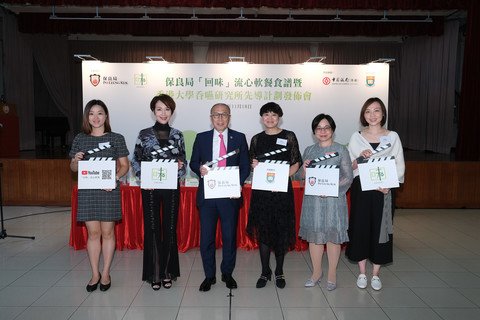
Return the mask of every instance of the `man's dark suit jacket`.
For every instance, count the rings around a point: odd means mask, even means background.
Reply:
[[[203,205],[205,201],[204,196],[204,183],[199,170],[201,165],[212,160],[213,138],[214,129],[199,133],[196,137],[193,147],[190,165],[191,170],[200,178],[196,202],[199,207]],[[240,185],[243,185],[250,173],[250,167],[247,142],[244,134],[231,129],[228,129],[227,153],[239,148],[239,153],[236,154],[227,158],[227,166],[239,166],[240,176]],[[238,201],[240,207],[242,199],[234,199]]]

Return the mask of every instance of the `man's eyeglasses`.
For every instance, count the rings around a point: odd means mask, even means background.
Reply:
[[[224,113],[215,113],[211,114],[211,116],[213,119],[220,119],[218,118],[227,119],[230,115],[230,114]]]

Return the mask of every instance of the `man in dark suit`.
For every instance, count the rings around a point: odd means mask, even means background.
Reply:
[[[200,178],[197,194],[197,204],[200,214],[200,247],[203,266],[206,278],[200,286],[199,291],[209,291],[212,285],[216,283],[215,240],[217,222],[220,217],[223,244],[221,269],[222,275],[221,280],[226,283],[227,288],[237,288],[237,284],[232,275],[236,259],[236,233],[239,209],[242,204],[242,198],[204,199],[204,176],[208,174],[208,168],[202,164],[216,159],[224,153],[239,149],[238,153],[226,159],[226,166],[235,166],[239,166],[240,178],[240,185],[242,185],[250,173],[250,169],[247,140],[244,134],[228,128],[230,120],[230,109],[228,105],[219,102],[211,108],[210,119],[214,129],[197,134],[193,147],[190,165],[191,170],[197,174]],[[225,165],[219,162],[220,167]]]

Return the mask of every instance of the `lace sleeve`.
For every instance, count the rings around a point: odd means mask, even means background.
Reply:
[[[252,137],[250,144],[249,152],[249,156],[250,164],[252,160],[258,156],[257,153],[256,149],[258,138],[258,134]]]
[[[288,144],[290,147],[290,165],[292,165],[298,162],[300,167],[301,167],[303,163],[301,155],[299,148],[298,140],[297,139],[294,132],[289,132],[287,139],[288,139]]]

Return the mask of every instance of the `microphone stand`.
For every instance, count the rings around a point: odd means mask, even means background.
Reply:
[[[4,239],[8,237],[13,238],[19,238],[30,239],[34,240],[36,236],[24,236],[12,235],[8,235],[4,226],[3,203],[2,196],[2,182],[1,178],[3,167],[3,163],[0,162],[0,216],[1,224],[0,239]]]

